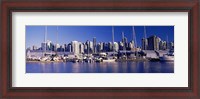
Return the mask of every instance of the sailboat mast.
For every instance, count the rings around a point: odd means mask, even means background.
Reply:
[[[123,50],[125,50],[125,45],[124,36],[124,32],[122,32],[122,40],[123,46]]]
[[[136,59],[138,55],[137,50],[137,43],[135,30],[134,25],[132,28],[133,32],[134,41],[135,47],[135,49]]]
[[[147,47],[148,43],[147,45],[148,40],[147,42],[146,30],[146,26],[144,26],[144,41],[142,46],[143,50],[147,50]]]
[[[168,35],[166,36],[167,42],[166,40],[167,50],[169,48],[168,43]]]
[[[57,54],[57,50],[58,38],[58,27],[57,25],[56,34],[56,47],[55,45],[56,49],[56,56]]]
[[[112,40],[113,50],[114,52],[114,27],[112,25]]]
[[[58,27],[57,25],[56,37],[56,45],[58,42]]]
[[[134,43],[136,48],[137,48],[137,43],[135,31],[134,25],[132,28],[133,32]]]
[[[148,38],[146,36],[146,27],[144,25],[144,39]]]
[[[44,41],[45,45],[45,50],[44,50],[46,54],[47,44],[47,25],[45,28],[45,43]]]

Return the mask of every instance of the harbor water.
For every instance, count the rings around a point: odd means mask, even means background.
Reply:
[[[26,73],[174,73],[174,62],[152,62],[148,61],[142,62],[131,62],[125,61],[127,62],[103,62],[99,63],[93,62],[94,63],[79,62],[75,63],[71,62],[26,62]]]

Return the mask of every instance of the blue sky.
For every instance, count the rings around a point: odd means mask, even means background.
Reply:
[[[58,41],[57,41],[60,45],[65,44],[67,44],[74,40],[82,42],[86,42],[86,40],[88,40],[92,41],[93,37],[96,37],[98,43],[99,42],[112,42],[112,26],[58,26]],[[35,45],[38,47],[40,47],[42,42],[44,42],[44,40],[45,26],[26,26],[26,48]],[[167,35],[168,37],[169,42],[174,42],[174,26],[145,26],[146,28],[146,33],[147,37],[154,35],[155,35],[166,41]],[[114,35],[115,41],[116,42],[121,41],[122,37],[121,33],[124,32],[125,37],[127,37],[128,41],[132,40],[132,26],[114,26],[114,30],[115,36]],[[47,40],[49,40],[53,42],[54,43],[56,43],[56,36],[57,26],[47,26]],[[141,46],[141,40],[144,36],[144,26],[134,26],[136,35],[137,43],[138,46]]]

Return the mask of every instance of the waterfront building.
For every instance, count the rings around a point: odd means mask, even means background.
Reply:
[[[51,45],[51,41],[49,40],[47,40],[46,45],[47,43],[46,48],[48,50],[52,50],[50,49]]]
[[[82,44],[84,45],[84,53],[88,53],[88,49],[87,51],[88,48],[87,45],[88,47],[87,43]]]
[[[159,46],[159,50],[166,50],[167,46],[166,48],[166,41],[160,41]]]
[[[103,45],[103,50],[104,52],[108,51],[108,44],[104,42]]]
[[[86,47],[85,47],[86,49],[85,53],[89,54],[89,48],[90,50],[89,45],[89,40],[87,40],[86,43]]]
[[[89,53],[93,53],[93,42],[91,41],[89,41],[89,48],[88,46],[89,50]]]
[[[168,42],[164,41],[163,46],[163,50],[166,50],[167,48],[167,43]]]
[[[124,37],[124,32],[122,32],[122,37],[123,49],[121,50],[126,50],[127,46],[127,39],[128,38]]]
[[[66,48],[67,52],[72,52],[72,46],[70,42],[67,46],[67,50]]]
[[[79,43],[79,51],[80,55],[82,53],[84,53],[84,44],[80,42]]]
[[[42,50],[45,51],[46,51],[46,43],[44,42],[42,43],[41,44]]]
[[[96,38],[95,36],[93,39],[93,53],[96,53],[97,51]]]
[[[119,50],[123,50],[124,46],[123,42],[121,40],[118,44],[119,46]]]
[[[130,49],[130,50],[134,48],[134,41],[133,40],[129,42],[128,45],[128,49]]]
[[[43,51],[48,50],[46,51],[51,51],[49,50],[53,51],[54,46],[52,42],[51,44],[51,41],[47,40],[47,42],[45,42],[41,43],[41,47]],[[58,49],[60,46],[57,46]]]
[[[118,52],[119,50],[119,46],[117,42],[114,42],[113,47],[113,51]]]
[[[52,43],[50,43],[50,49],[51,51],[55,51],[55,45]]]
[[[34,45],[32,48],[32,50],[37,50],[38,49],[37,46]]]
[[[124,36],[124,32],[122,32],[122,44],[120,45],[123,45],[122,48],[123,46],[122,50],[126,49],[125,48],[125,41]]]
[[[68,51],[67,50],[67,44],[64,44],[64,52]]]
[[[59,44],[55,44],[54,51],[59,51],[57,50],[61,47],[60,46]]]
[[[142,38],[142,50],[147,50],[148,46],[148,40],[144,38]]]
[[[108,42],[108,50],[106,51],[112,51],[113,50],[112,47],[112,45],[113,47],[112,42]]]
[[[122,41],[124,44],[124,32],[122,32]]]
[[[72,46],[72,51],[74,54],[78,54],[79,52],[79,42],[77,41],[73,41],[71,42]]]
[[[172,42],[169,43],[169,48],[172,49],[174,49],[174,43]]]
[[[65,50],[65,45],[63,45],[59,48],[61,48],[61,52],[64,52]]]
[[[26,52],[31,50],[31,47],[27,47],[29,48],[26,48]]]
[[[133,39],[131,42],[132,45],[134,45],[130,48],[134,48],[135,46],[134,47],[135,43]]]
[[[161,38],[157,37],[156,38],[156,50],[159,50],[159,44],[161,40]]]
[[[97,50],[98,52],[102,52],[103,50],[103,43],[101,42],[97,44]]]
[[[148,43],[148,50],[159,50],[159,43],[161,39],[160,38],[155,36],[155,35],[152,36],[146,39],[149,41],[147,41]]]
[[[88,40],[86,42],[87,47],[86,52],[87,53],[93,53],[93,42]]]
[[[125,36],[124,39],[124,43],[126,49],[128,46],[128,40]]]

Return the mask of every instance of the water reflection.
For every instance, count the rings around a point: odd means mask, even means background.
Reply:
[[[98,63],[76,63],[66,62],[68,63],[62,62],[51,62],[47,63],[37,62],[27,62],[26,65],[26,73],[174,73],[174,62],[124,62]]]

